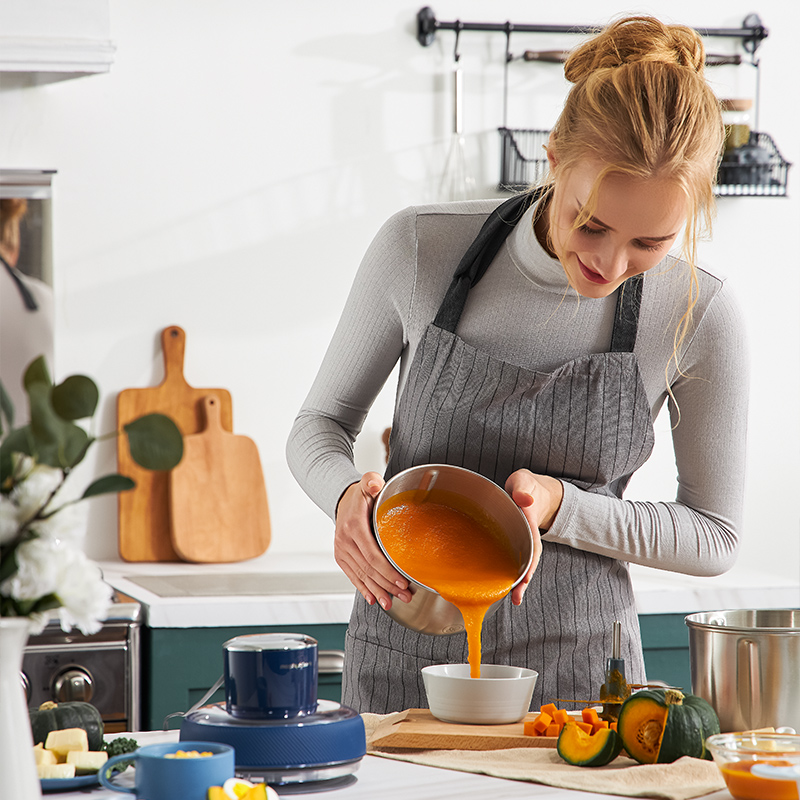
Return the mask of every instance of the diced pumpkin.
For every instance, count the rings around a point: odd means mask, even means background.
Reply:
[[[554,703],[548,703],[540,707],[540,713],[544,713],[549,715],[549,716],[553,717],[558,710]]]
[[[66,779],[75,777],[75,769],[74,765],[62,763],[56,764],[39,764],[36,768],[39,779]]]
[[[609,723],[610,730],[611,729],[617,732],[618,728],[618,724],[615,720]]]
[[[588,735],[592,735],[592,725],[589,723],[578,721],[574,723],[576,725]]]
[[[230,800],[229,796],[224,790],[223,786],[209,786],[207,793],[207,800]]]
[[[592,707],[584,707],[581,712],[582,720],[590,725],[594,725],[599,719],[596,709]]]
[[[593,723],[592,728],[592,732],[594,733],[601,729],[609,727],[609,723],[605,720],[598,720],[597,722]]]
[[[61,730],[53,730],[48,733],[44,746],[45,749],[53,752],[60,763],[65,761],[68,753],[72,751],[89,751],[87,731],[82,728],[71,728]]]
[[[566,724],[570,719],[570,717],[567,711],[563,709],[557,709],[553,715],[552,713],[553,721],[562,726]]]
[[[649,689],[634,693],[622,704],[617,725],[618,732],[629,755],[640,763],[670,763],[683,756],[710,759],[710,755],[705,746],[705,740],[710,736],[720,732],[719,721],[715,711],[704,699],[672,689]]]
[[[42,745],[34,746],[34,758],[37,765],[57,764],[57,759],[55,753],[44,749]]]
[[[569,722],[564,727],[558,739],[557,748],[558,753],[567,763],[577,766],[597,767],[606,765],[620,754],[622,747],[622,741],[617,733],[608,728],[601,729],[592,735],[583,728],[588,723],[576,722]]]
[[[106,751],[69,751],[66,756],[66,763],[74,765],[76,776],[97,773],[109,757]]]
[[[563,727],[563,726],[557,723],[553,723],[547,727],[544,735],[548,737],[558,737]]]

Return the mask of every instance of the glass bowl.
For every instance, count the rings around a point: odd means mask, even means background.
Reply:
[[[731,795],[738,800],[798,800],[798,783],[792,779],[785,780],[765,777],[753,771],[754,765],[770,765],[778,767],[800,767],[800,735],[770,733],[753,731],[719,734],[709,737],[706,744],[722,774]]]

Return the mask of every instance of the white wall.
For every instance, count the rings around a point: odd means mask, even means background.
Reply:
[[[304,0],[283,4],[261,0],[111,0],[112,36],[118,50],[110,73],[31,88],[0,90],[0,165],[7,167],[55,167],[55,261],[58,333],[55,372],[59,378],[79,370],[96,378],[104,394],[100,431],[114,427],[114,397],[121,388],[155,385],[161,380],[160,330],[175,323],[187,330],[186,377],[194,386],[225,386],[233,395],[235,432],[253,437],[260,448],[269,494],[275,552],[329,549],[332,525],[296,486],[285,464],[283,445],[315,372],[362,254],[384,218],[405,205],[434,199],[449,139],[452,32],[441,32],[433,46],[423,49],[414,38],[417,4],[391,0],[338,3]],[[753,352],[753,389],[747,510],[742,562],[795,578],[800,568],[800,542],[797,507],[799,375],[797,226],[800,174],[790,172],[790,199],[722,199],[714,244],[704,247],[703,260],[729,275],[747,312]],[[762,62],[761,128],[772,134],[786,159],[800,161],[797,49],[800,19],[796,2],[761,0],[755,8],[726,0],[665,0],[624,8],[606,0],[577,0],[569,4],[433,0],[438,19],[598,25],[622,11],[642,11],[700,27],[740,27],[746,14],[756,9],[771,33],[759,51]],[[461,37],[469,157],[482,195],[493,196],[498,178],[497,132],[503,120],[503,35],[465,32]],[[564,79],[557,65],[514,64],[510,73],[509,125],[549,127],[563,98]],[[116,558],[116,504],[103,497],[92,505],[87,551],[94,558]],[[668,440],[633,484],[631,494],[669,500],[674,484]],[[382,468],[379,434],[391,419],[391,390],[386,390],[371,416],[358,450],[361,468]],[[754,69],[724,67],[710,74],[721,94],[752,95]],[[518,35],[512,37],[512,51],[574,46],[577,36]],[[74,481],[77,492],[94,472],[115,468],[114,446],[101,445]],[[710,40],[710,52],[741,52],[735,40]]]

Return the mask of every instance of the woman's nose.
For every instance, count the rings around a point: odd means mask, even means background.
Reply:
[[[624,274],[628,268],[628,263],[627,254],[624,248],[611,246],[606,246],[598,255],[593,268],[603,276],[608,281],[614,281]]]

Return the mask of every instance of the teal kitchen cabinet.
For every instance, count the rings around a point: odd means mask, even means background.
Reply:
[[[271,632],[285,632],[304,633],[317,639],[320,650],[344,651],[345,623],[270,627],[160,628],[142,628],[143,650],[142,725],[145,730],[160,730],[167,714],[185,711],[200,699],[223,672],[222,644],[237,635]],[[691,690],[688,629],[684,622],[685,614],[658,614],[639,616],[647,678],[652,681],[662,681],[672,686],[681,687],[686,693]],[[341,674],[337,671],[327,673],[320,671],[318,697],[339,702],[341,695]],[[221,688],[208,702],[225,700]],[[179,719],[174,719],[170,727],[179,728]]]
[[[675,687],[680,687],[684,693],[691,693],[690,655],[689,650],[689,631],[684,621],[686,614],[670,614],[639,615],[639,619],[646,671],[648,681],[661,681]]]
[[[161,730],[166,716],[174,712],[184,712],[203,697],[223,672],[223,643],[229,639],[241,635],[274,632],[287,632],[308,634],[318,641],[319,650],[343,651],[346,624],[313,624],[303,626],[184,628],[142,628],[142,729],[147,730]],[[321,664],[318,695],[321,699],[340,701],[341,691],[341,671],[324,672]],[[224,701],[224,694],[221,688],[207,702]],[[170,728],[179,728],[180,718],[171,720]]]

